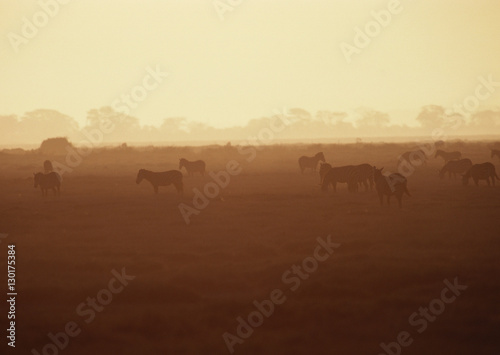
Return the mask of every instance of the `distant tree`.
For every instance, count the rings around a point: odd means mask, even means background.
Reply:
[[[28,112],[22,116],[19,124],[21,139],[28,142],[31,141],[35,141],[52,136],[66,136],[73,137],[79,132],[79,126],[75,119],[59,112],[55,110],[45,109],[39,109],[34,111]]]
[[[106,127],[113,127],[112,132],[103,135],[103,141],[110,141],[137,140],[138,136],[140,136],[141,130],[138,118],[130,116],[114,110],[113,108],[108,106],[88,111],[87,116],[87,122],[86,129],[99,129],[103,125]]]
[[[380,128],[387,127],[390,122],[389,114],[378,111],[372,110],[361,110],[361,118],[356,121],[357,126],[360,128],[378,129]]]
[[[442,106],[434,105],[427,105],[422,108],[416,119],[420,124],[424,128],[434,128],[443,127],[447,121],[445,110]]]
[[[293,108],[287,111],[288,115],[294,116],[295,120],[300,121],[310,121],[312,120],[312,116],[308,111],[301,108]]]
[[[40,146],[39,151],[43,155],[62,155],[66,154],[66,147],[72,147],[72,145],[66,137],[56,137],[54,138],[50,138],[43,141]]]
[[[485,110],[473,114],[471,117],[471,125],[485,129],[485,132],[488,132],[488,129],[498,128],[500,125],[500,110],[493,111],[495,110]]]

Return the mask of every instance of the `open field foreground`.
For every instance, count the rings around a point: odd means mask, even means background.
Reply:
[[[419,166],[407,177],[411,197],[405,196],[400,210],[394,197],[390,207],[380,205],[375,191],[349,193],[344,183],[335,192],[321,193],[318,173],[299,174],[298,157],[323,151],[327,162],[335,166],[368,163],[396,172],[398,155],[416,146],[411,144],[270,146],[256,152],[255,158],[232,147],[114,149],[93,152],[63,178],[60,196],[43,198],[39,189],[33,189],[33,172],[41,171],[44,159],[63,162],[65,157],[0,154],[0,233],[8,234],[0,242],[0,270],[7,270],[7,244],[16,244],[16,354],[229,354],[228,341],[236,354],[500,354],[500,281],[500,180],[495,187],[487,187],[484,181],[464,187],[459,179],[439,179],[437,172],[444,162],[431,156],[427,166]],[[241,172],[231,176],[228,184],[186,223],[178,208],[180,203],[193,207],[194,187],[202,190],[212,179],[209,175],[184,177],[184,197],[178,196],[173,186],[161,187],[157,196],[148,182],[134,183],[139,168],[157,171],[177,169],[179,158],[206,160],[208,171],[223,171],[230,160],[238,162]],[[450,143],[446,150],[459,150],[474,163],[493,162],[500,176],[500,159],[491,157],[488,143]],[[8,305],[4,300],[0,307],[3,333],[2,354],[12,350],[5,343]],[[7,272],[1,272],[0,283],[5,298]]]

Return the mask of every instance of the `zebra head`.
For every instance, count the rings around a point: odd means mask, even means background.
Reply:
[[[179,161],[179,170],[181,170],[184,165],[185,167],[185,165],[187,161],[186,159],[182,158]]]
[[[325,162],[326,162],[323,152],[320,152],[315,155],[320,161]]]
[[[136,181],[137,185],[138,184],[141,182],[144,177],[145,173],[145,169],[140,169],[137,176]]]

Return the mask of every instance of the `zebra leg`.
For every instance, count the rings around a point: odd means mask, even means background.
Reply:
[[[473,178],[476,186],[478,186],[478,178]],[[488,183],[489,185],[489,180]]]
[[[158,194],[158,186],[157,185],[153,185],[155,194]]]
[[[390,196],[392,195],[389,195],[391,194],[387,195],[387,205],[390,206]]]
[[[380,192],[378,192],[379,199],[380,201],[380,205],[383,206],[383,194]]]

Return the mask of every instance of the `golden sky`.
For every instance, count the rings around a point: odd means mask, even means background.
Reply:
[[[314,113],[318,110],[340,111],[366,107],[386,112],[409,112],[391,117],[397,123],[411,122],[421,106],[432,104],[448,107],[474,93],[479,77],[491,75],[500,82],[500,2],[496,0],[400,0],[371,1],[363,0],[135,0],[74,0],[62,5],[55,0],[28,1],[2,0],[0,4],[0,115],[19,114],[39,108],[56,109],[84,123],[87,110],[111,105],[144,81],[148,71],[157,68],[170,73],[129,111],[144,124],[159,125],[164,118],[179,116],[220,127],[243,125],[250,119],[271,115],[274,110],[286,107],[301,107]],[[342,42],[353,46],[356,28],[363,30],[370,21],[374,21],[373,12],[387,11],[393,5],[398,9],[370,40],[369,44],[351,56],[349,64],[341,49]],[[25,18],[33,23],[35,19],[41,24],[34,36],[14,45],[12,38],[22,35]],[[480,105],[497,108],[500,102],[500,88]],[[213,4],[236,4],[221,15]],[[54,13],[44,19],[42,5]]]

